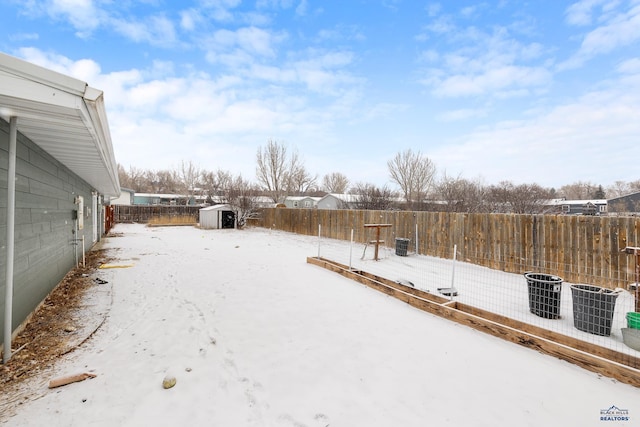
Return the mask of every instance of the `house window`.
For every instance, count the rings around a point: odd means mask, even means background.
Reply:
[[[606,212],[607,212],[607,205],[599,205],[599,212],[603,213]]]
[[[562,212],[566,213],[570,212],[570,205],[568,205],[564,204],[566,205],[562,205]]]
[[[298,207],[298,201],[294,201],[293,205],[294,207]]]
[[[305,201],[305,207],[307,208],[311,206],[311,202],[309,201]]]

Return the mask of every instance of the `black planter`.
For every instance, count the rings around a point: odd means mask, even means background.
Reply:
[[[579,330],[597,335],[606,336],[610,336],[613,316],[618,293],[608,289],[596,286],[588,285],[571,285],[573,308],[574,326]]]
[[[559,318],[559,310],[561,294],[561,287],[563,280],[559,277],[547,274],[529,272],[524,274],[528,284],[529,306],[530,312],[544,318],[554,319]]]
[[[395,241],[395,251],[396,255],[401,256],[407,256],[408,244],[409,246],[410,239],[404,238],[396,238]]]

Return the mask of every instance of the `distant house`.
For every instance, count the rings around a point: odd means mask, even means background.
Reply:
[[[576,200],[555,199],[550,201],[546,205],[546,209],[545,213],[575,215],[607,215],[607,208],[608,204],[606,199]]]
[[[252,197],[252,203],[256,206],[254,207],[264,208],[268,208],[275,207],[277,203],[274,203],[273,199],[267,196],[256,196]]]
[[[203,208],[199,210],[200,227],[204,229],[231,229],[236,228],[236,219],[235,214],[230,205],[226,204],[216,205]]]
[[[636,192],[627,195],[614,198],[608,200],[609,210],[610,212],[625,213],[636,213],[640,212],[640,192]]]
[[[317,209],[329,209],[333,210],[340,209],[354,209],[357,207],[359,196],[351,194],[346,194],[330,193],[321,198],[317,203]]]
[[[183,195],[175,194],[167,194],[145,193],[134,193],[134,205],[186,205],[187,203],[188,197]]]
[[[152,206],[159,205],[168,205],[172,206],[176,205],[185,206],[206,206],[207,196],[196,194],[198,195],[190,195],[166,193],[134,193],[134,205]]]
[[[303,196],[286,196],[284,203],[287,208],[316,208],[318,202],[321,198],[317,197]]]
[[[121,193],[119,197],[110,200],[110,205],[134,205],[134,197],[135,191],[130,189],[125,188],[121,188]]]
[[[5,361],[10,356],[12,335],[49,293],[82,258],[83,251],[89,251],[105,232],[104,212],[109,200],[118,197],[121,191],[102,92],[79,80],[4,54],[0,53],[0,170],[4,178],[0,180],[0,191],[2,195],[0,221],[0,264],[3,272],[0,282],[0,327],[2,331]]]

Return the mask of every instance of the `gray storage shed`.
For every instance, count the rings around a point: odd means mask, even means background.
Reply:
[[[236,228],[236,220],[235,213],[228,204],[224,204],[220,205],[216,205],[200,209],[199,213],[200,219],[200,226],[204,229],[231,229]]]

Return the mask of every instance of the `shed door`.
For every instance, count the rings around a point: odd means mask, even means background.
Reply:
[[[227,229],[231,228],[231,229],[235,227],[235,216],[233,211],[222,211],[222,224],[221,224],[223,229]]]

